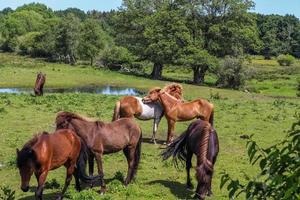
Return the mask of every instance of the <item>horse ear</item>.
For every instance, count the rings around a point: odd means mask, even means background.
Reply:
[[[18,148],[16,148],[16,152],[18,156],[20,152]]]

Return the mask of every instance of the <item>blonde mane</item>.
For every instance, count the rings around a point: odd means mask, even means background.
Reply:
[[[174,97],[178,100],[180,100],[184,101],[183,96],[183,88],[181,84],[175,83],[172,83],[168,84],[161,90],[169,94]]]

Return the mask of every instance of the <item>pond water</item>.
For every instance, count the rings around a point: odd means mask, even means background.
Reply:
[[[134,88],[118,87],[111,86],[107,85],[108,86],[101,86],[95,87],[97,86],[87,87],[67,88],[44,88],[44,92],[45,94],[50,93],[93,93],[97,94],[114,95],[139,95],[144,94],[144,93]],[[0,88],[0,93],[13,93],[17,94],[24,93],[34,93],[32,88]]]

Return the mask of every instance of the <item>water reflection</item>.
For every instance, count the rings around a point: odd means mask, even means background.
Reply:
[[[92,87],[88,87],[68,88],[44,88],[44,93],[92,93],[110,95],[139,95],[144,93],[133,88],[116,87],[107,85],[107,86]],[[31,88],[0,88],[0,93],[13,93],[17,94],[22,93],[33,93],[33,89]]]

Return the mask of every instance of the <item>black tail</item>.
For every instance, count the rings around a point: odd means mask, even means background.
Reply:
[[[88,176],[86,173],[86,165],[88,157],[88,148],[84,142],[80,138],[81,142],[81,148],[79,157],[77,161],[77,168],[79,172],[79,177],[82,181],[87,183],[92,184],[96,181],[100,179],[100,176]]]
[[[209,120],[209,122],[213,128],[214,122],[214,109],[211,113]]]
[[[141,151],[142,137],[142,131],[137,145],[135,150],[134,157],[134,166],[133,173],[130,175],[132,176],[131,179],[134,178],[135,175],[137,171],[140,160],[141,155]]]
[[[175,164],[175,165],[178,169],[178,159],[181,163],[184,161],[186,161],[187,154],[186,145],[188,135],[187,131],[185,131],[177,138],[163,151],[161,155],[163,158],[163,160],[165,160],[172,156],[173,156],[173,160]]]

